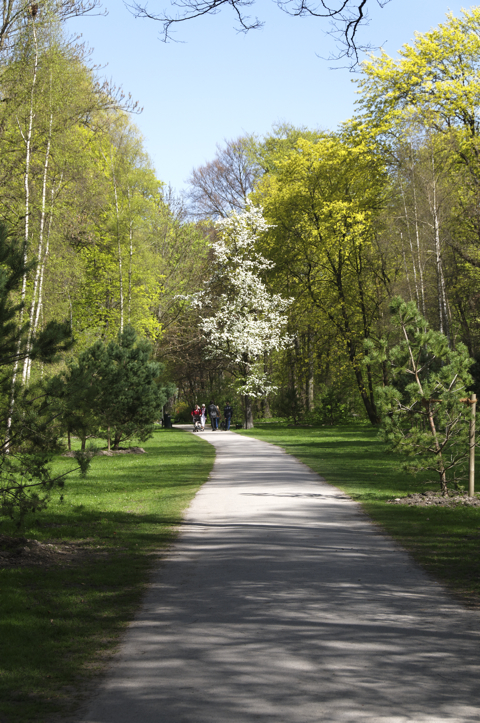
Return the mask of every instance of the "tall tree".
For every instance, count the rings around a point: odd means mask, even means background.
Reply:
[[[299,139],[294,149],[278,160],[273,171],[263,176],[254,197],[264,208],[266,218],[272,226],[262,247],[277,265],[274,271],[282,284],[287,284],[291,294],[297,298],[305,298],[329,323],[345,350],[369,419],[373,424],[379,421],[374,392],[374,369],[363,364],[363,341],[375,333],[382,306],[388,295],[390,281],[388,257],[378,241],[375,220],[384,202],[385,170],[374,149],[364,142],[353,144],[333,136],[319,136],[316,142]]]
[[[63,21],[73,17],[77,17],[92,13],[100,8],[100,0],[38,0],[34,3],[29,0],[1,0],[0,7],[1,11],[0,22],[0,58],[9,54],[18,42],[18,38],[22,31],[22,25],[30,20],[42,22],[45,16],[54,13]]]
[[[389,141],[404,134],[413,121],[425,128],[428,133],[439,134],[444,137],[444,144],[450,146],[449,162],[452,173],[457,173],[462,166],[466,172],[460,173],[456,189],[456,202],[463,211],[465,222],[461,240],[454,241],[456,250],[470,263],[480,265],[480,216],[478,209],[480,182],[479,141],[480,121],[480,76],[478,68],[480,53],[480,8],[473,7],[458,18],[449,13],[446,22],[426,33],[417,35],[414,44],[403,46],[398,60],[391,59],[385,52],[362,65],[363,76],[359,83],[361,92],[359,104],[361,111],[357,119],[366,132]]]
[[[55,413],[43,390],[39,387],[22,392],[17,382],[15,391],[16,405],[12,410],[11,399],[11,380],[12,368],[27,357],[28,322],[18,326],[18,316],[25,302],[15,300],[26,272],[23,244],[8,236],[6,229],[0,224],[0,423],[3,431],[0,446],[0,515],[7,515],[21,520],[28,511],[41,509],[46,505],[52,488],[63,486],[63,476],[55,478],[50,472],[49,465],[52,452],[58,450],[57,439],[58,431],[55,427]],[[29,336],[29,356],[48,365],[57,360],[60,352],[68,350],[72,344],[69,324],[52,321],[41,332]]]
[[[212,244],[213,256],[213,273],[205,289],[192,299],[192,305],[201,310],[200,328],[205,339],[205,351],[207,358],[219,358],[224,361],[225,369],[238,379],[238,392],[244,397],[245,423],[246,428],[253,428],[252,398],[265,396],[273,388],[264,368],[264,356],[274,350],[284,349],[292,341],[285,333],[287,318],[285,313],[291,301],[269,292],[261,277],[266,270],[272,267],[272,263],[255,250],[256,240],[269,229],[259,209],[251,206],[242,213],[233,213],[227,218],[216,222],[220,237]]]
[[[190,187],[188,196],[191,204],[191,210],[194,216],[201,219],[210,218],[215,219],[227,217],[230,212],[243,210],[247,204],[248,196],[253,187],[255,178],[255,168],[248,153],[250,142],[248,138],[241,137],[235,140],[226,141],[223,147],[217,144],[217,152],[214,160],[193,170],[188,182]]]

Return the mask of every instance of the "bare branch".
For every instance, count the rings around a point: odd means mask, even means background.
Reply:
[[[33,2],[29,0],[0,0],[0,53],[8,51],[13,44],[15,36],[26,19],[30,17],[37,22],[42,22],[43,9],[46,5],[46,0],[37,0]],[[100,9],[102,0],[57,0],[55,11],[62,22],[74,17],[96,14],[106,14]]]
[[[217,144],[217,152],[214,160],[193,170],[188,181],[190,188],[188,196],[191,205],[192,216],[199,219],[211,218],[215,219],[224,218],[232,211],[242,211],[245,207],[249,194],[253,187],[255,171],[246,151],[246,138],[240,138],[230,141],[225,141],[224,148]]]
[[[312,0],[274,0],[280,9],[293,17],[303,17],[307,16],[331,20],[331,35],[335,37],[339,44],[339,52],[336,59],[345,57],[353,61],[352,68],[358,64],[360,52],[371,48],[371,46],[359,44],[357,40],[360,27],[368,23],[367,5],[375,0]],[[217,13],[225,6],[230,6],[238,20],[237,31],[244,32],[262,27],[263,22],[256,17],[252,18],[245,13],[245,8],[251,8],[256,0],[171,0],[170,8],[158,12],[150,10],[148,5],[136,0],[126,5],[135,16],[160,21],[163,25],[163,41],[172,40],[172,28],[180,23],[207,15]],[[382,8],[391,0],[376,0],[377,4]]]

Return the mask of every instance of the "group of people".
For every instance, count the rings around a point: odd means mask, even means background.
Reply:
[[[212,431],[218,431],[221,417],[220,409],[212,400],[207,409],[205,404],[202,404],[201,407],[197,404],[191,413],[194,426],[194,431],[199,427],[203,432],[205,428],[207,412],[210,420]],[[224,427],[225,431],[229,431],[234,409],[228,401],[224,408]]]

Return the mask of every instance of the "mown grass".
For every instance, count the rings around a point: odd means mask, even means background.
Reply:
[[[55,498],[46,512],[28,520],[21,535],[44,542],[75,542],[81,549],[72,563],[0,568],[0,723],[43,723],[52,719],[61,720],[75,706],[85,684],[102,666],[139,604],[157,551],[173,540],[184,509],[200,486],[208,477],[214,461],[214,448],[197,437],[176,430],[159,430],[144,446],[148,454],[94,458],[88,478],[82,480],[76,472],[67,478],[64,503]],[[10,523],[2,522],[0,534],[19,535]],[[56,471],[72,467],[72,460],[60,459],[55,464]]]
[[[254,430],[240,432],[278,445],[305,463],[329,482],[344,491],[360,503],[374,522],[380,525],[409,551],[415,560],[469,605],[480,606],[480,508],[459,507],[453,508],[432,507],[424,508],[388,504],[387,500],[414,492],[437,489],[431,485],[425,486],[426,477],[413,477],[402,471],[400,458],[387,452],[378,438],[378,432],[370,426],[359,424],[335,427],[289,428],[286,423],[259,422]],[[477,490],[480,490],[480,478],[477,482]]]

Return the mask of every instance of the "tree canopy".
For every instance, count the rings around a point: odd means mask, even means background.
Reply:
[[[0,220],[12,231],[0,249],[0,312],[4,457],[13,465],[13,453],[38,455],[39,464],[28,472],[30,483],[49,489],[48,460],[61,443],[85,448],[93,435],[117,447],[126,439],[147,437],[164,409],[190,421],[190,407],[197,402],[232,402],[249,427],[257,415],[279,414],[297,422],[325,424],[356,417],[384,425],[398,416],[396,431],[404,435],[410,422],[421,437],[426,432],[421,400],[407,417],[414,391],[405,391],[405,373],[396,368],[406,328],[391,311],[392,298],[428,331],[421,341],[411,336],[410,348],[443,356],[440,371],[432,364],[432,389],[448,370],[457,375],[465,394],[480,387],[480,189],[478,97],[480,14],[474,7],[405,45],[396,61],[383,53],[361,64],[358,113],[335,132],[280,123],[263,136],[247,133],[219,144],[213,158],[192,171],[187,195],[179,198],[157,176],[131,115],[139,106],[90,67],[85,49],[65,37],[63,24],[68,7],[48,0],[32,6],[15,2],[7,6],[0,55]],[[281,7],[294,14],[317,14],[343,23],[344,41],[355,44],[369,1]],[[248,3],[195,4],[179,4],[175,23],[229,4],[247,24]],[[25,492],[5,503],[4,512],[40,508],[47,497],[35,499]],[[440,428],[462,407],[431,408]],[[97,4],[72,4],[72,12],[94,11]],[[165,30],[174,27],[164,12]]]

